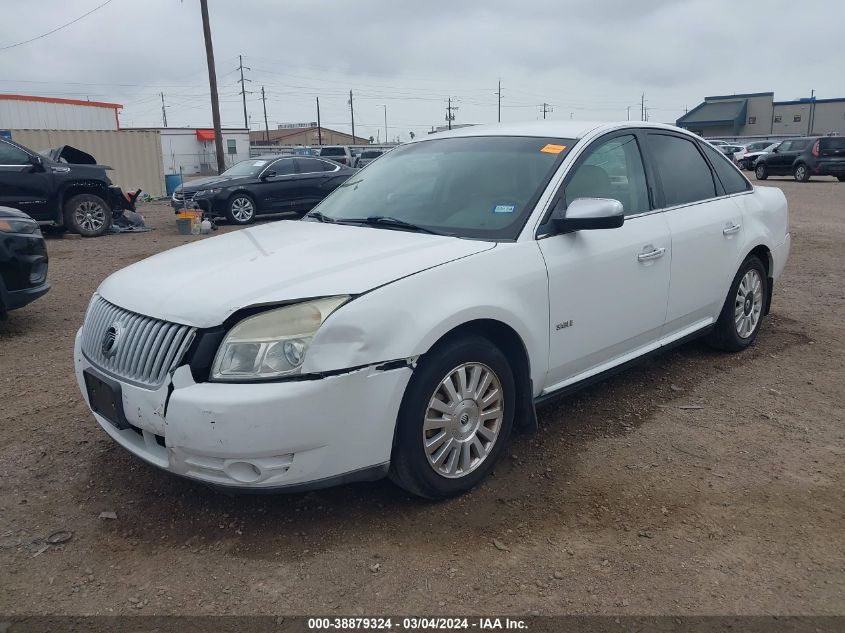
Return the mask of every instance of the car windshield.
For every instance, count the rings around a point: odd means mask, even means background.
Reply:
[[[323,156],[345,156],[346,152],[345,152],[344,148],[338,148],[322,148],[320,154]]]
[[[495,239],[515,239],[559,162],[575,142],[570,139],[480,136],[425,140],[398,147],[346,182],[318,206],[319,216],[328,221],[349,221],[377,217],[386,217],[415,225],[431,231],[463,237]]]
[[[378,157],[382,155],[382,151],[377,151],[371,150],[373,151],[363,151],[361,155],[361,158],[374,158]]]
[[[269,159],[252,159],[237,163],[222,173],[221,176],[234,177],[238,177],[255,176],[265,167],[271,162]]]

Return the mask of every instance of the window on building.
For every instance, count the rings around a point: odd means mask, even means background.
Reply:
[[[802,117],[801,114],[795,114],[793,118],[793,122],[801,122]]]
[[[782,117],[781,115],[778,115],[774,116],[774,122],[777,123],[781,123],[782,121]]]
[[[237,143],[235,139],[227,139],[227,153],[230,154],[237,154]]]
[[[755,116],[751,116],[749,117],[748,118],[748,124],[751,125],[756,124],[756,118]]]
[[[649,134],[649,143],[663,187],[666,207],[686,204],[715,197],[716,193],[713,175],[706,161],[692,141],[673,136],[660,134]]]

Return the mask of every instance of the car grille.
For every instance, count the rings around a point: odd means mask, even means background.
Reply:
[[[82,332],[82,350],[90,362],[104,371],[142,386],[154,388],[163,385],[166,375],[181,362],[194,337],[195,328],[145,316],[117,307],[96,294],[88,310]]]
[[[183,200],[192,201],[196,195],[195,192],[189,192],[184,194],[180,191],[174,191],[172,199],[177,202],[182,202]]]

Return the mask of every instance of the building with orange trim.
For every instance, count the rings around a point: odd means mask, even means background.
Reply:
[[[120,130],[119,113],[123,106],[116,103],[28,95],[0,94],[0,129],[5,130],[38,129],[67,130]]]

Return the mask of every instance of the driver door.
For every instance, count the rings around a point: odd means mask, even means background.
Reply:
[[[663,214],[653,210],[637,132],[629,130],[603,136],[591,145],[570,170],[559,193],[566,205],[579,198],[612,198],[622,202],[626,219],[620,228],[577,231],[539,239],[538,243],[547,265],[549,290],[550,330],[549,370],[544,391],[550,392],[596,374],[657,347],[660,333],[666,318],[671,257],[671,241],[668,224]]]
[[[277,160],[266,167],[260,185],[264,204],[260,205],[262,210],[273,213],[293,210],[297,196],[297,176],[295,164],[295,159],[291,157]]]
[[[55,220],[55,214],[49,212],[48,206],[51,182],[51,176],[42,166],[34,165],[33,158],[29,154],[13,144],[0,140],[0,206],[7,206],[16,208],[30,215],[37,220]]]

